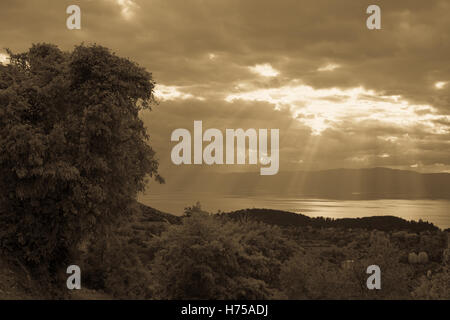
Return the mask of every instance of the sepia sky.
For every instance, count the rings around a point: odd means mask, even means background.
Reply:
[[[335,168],[359,168],[379,166],[429,172],[450,172],[450,0],[377,1],[373,0],[313,0],[93,0],[1,0],[0,5],[0,61],[7,62],[4,47],[17,51],[27,50],[33,42],[51,42],[68,51],[81,42],[101,44],[110,48],[119,55],[128,57],[151,71],[158,85],[156,94],[160,103],[151,111],[142,115],[150,133],[152,146],[157,150],[163,176],[177,175],[192,168],[175,168],[170,163],[170,133],[177,128],[193,129],[193,120],[203,120],[203,128],[280,128],[280,170],[311,170]],[[371,3],[381,6],[382,30],[367,30],[366,25],[366,9]],[[82,30],[66,29],[66,6],[78,4],[82,11]],[[238,170],[237,166],[230,168],[218,166],[207,170]]]

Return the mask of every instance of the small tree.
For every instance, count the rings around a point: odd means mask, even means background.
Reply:
[[[147,144],[148,137],[144,126],[138,115],[141,110],[150,108],[153,98],[154,83],[151,74],[127,59],[118,57],[102,46],[78,46],[71,52],[63,52],[53,45],[47,44],[34,45],[27,52],[16,54],[10,52],[10,64],[0,66],[0,246],[12,255],[22,258],[30,265],[57,266],[69,259],[72,250],[87,234],[97,232],[121,215],[129,211],[129,205],[136,195],[146,185],[146,176],[154,177],[161,182],[154,150]]]
[[[184,208],[184,216],[186,217],[190,217],[192,214],[197,213],[208,213],[204,211],[203,212],[201,205],[201,204],[198,200],[194,205],[190,206]]]

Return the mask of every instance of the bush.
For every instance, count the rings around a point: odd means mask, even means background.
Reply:
[[[152,285],[155,299],[267,299],[280,296],[279,285],[279,271],[282,265],[292,254],[300,249],[296,244],[286,239],[282,234],[279,228],[257,223],[238,223],[191,209],[190,216],[183,219],[182,225],[172,225],[159,237],[155,239],[150,253],[153,257],[152,261],[148,267],[152,274]]]
[[[358,288],[356,282],[351,280],[351,270],[343,270],[338,264],[334,264],[311,254],[297,254],[284,265],[281,272],[281,283],[288,299],[346,299],[353,298]]]
[[[399,251],[389,246],[382,247],[374,246],[356,259],[356,253],[349,257],[353,259],[352,267],[342,268],[340,264],[330,258],[329,254],[324,255],[304,254],[294,256],[283,266],[281,274],[281,282],[289,299],[406,299],[410,298],[409,286],[411,282],[412,270],[406,265],[399,262],[401,256]],[[368,290],[366,283],[369,276],[366,271],[369,265],[378,265],[381,270],[381,290]]]
[[[431,280],[424,276],[421,278],[419,284],[415,289],[413,293],[414,298],[419,299],[430,299],[437,300],[435,299],[450,300],[450,269],[444,266],[441,271],[436,273],[431,276]]]

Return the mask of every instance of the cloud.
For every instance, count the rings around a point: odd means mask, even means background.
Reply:
[[[339,65],[335,64],[333,64],[331,63],[317,69],[317,71],[332,71],[340,67]]]
[[[249,68],[252,72],[264,77],[274,77],[279,75],[279,71],[275,70],[271,65],[266,63],[267,64],[259,64]]]
[[[442,89],[449,83],[447,82],[443,81],[439,81],[434,84],[437,89]]]
[[[447,126],[438,124],[433,120],[442,119],[450,119],[447,115],[433,114],[437,111],[430,106],[414,105],[407,102],[400,96],[386,96],[372,90],[368,90],[361,87],[346,89],[333,88],[327,89],[318,89],[293,81],[292,85],[275,88],[260,89],[228,95],[225,101],[243,100],[271,102],[275,107],[289,106],[294,116],[312,129],[317,134],[330,127],[336,126],[341,122],[359,122],[367,120],[378,120],[389,124],[410,127],[420,124],[430,132],[441,134],[448,134]]]
[[[134,1],[130,0],[112,0],[115,1],[121,8],[121,12],[125,19],[130,19],[133,17],[135,10],[139,8],[139,7]]]
[[[204,100],[204,98],[199,96],[194,96],[193,94],[189,93],[185,93],[181,87],[175,86],[167,86],[159,84],[157,85],[156,85],[154,93],[157,99],[164,101],[173,100],[180,100],[193,99]]]
[[[131,58],[149,70],[158,84],[155,94],[161,103],[152,113],[143,115],[156,150],[166,166],[170,147],[169,137],[173,128],[190,126],[193,120],[203,120],[206,126],[220,128],[228,127],[280,128],[281,161],[280,170],[291,168],[309,169],[366,166],[384,166],[404,168],[419,164],[415,169],[425,171],[445,171],[450,169],[450,91],[448,86],[450,58],[450,2],[446,0],[377,0],[382,16],[382,30],[370,31],[365,25],[367,2],[350,0],[333,1],[281,0],[222,0],[212,1],[190,0],[131,0],[76,1],[82,11],[82,30],[68,31],[65,25],[67,2],[52,0],[3,0],[0,4],[0,45],[19,52],[38,42],[51,42],[68,51],[81,42],[101,44],[110,48],[119,55]]]

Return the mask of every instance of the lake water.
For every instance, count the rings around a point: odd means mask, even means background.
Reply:
[[[227,211],[249,208],[263,208],[276,209],[300,213],[313,217],[321,216],[325,217],[338,218],[346,217],[351,218],[369,216],[391,215],[403,218],[407,220],[422,220],[430,222],[443,229],[450,228],[450,200],[408,200],[394,199],[366,200],[342,200],[286,198],[263,196],[221,196],[209,194],[193,194],[186,193],[177,195],[161,194],[140,194],[138,201],[164,212],[181,215],[185,207],[193,205],[196,201],[200,201],[203,209],[210,212]]]

